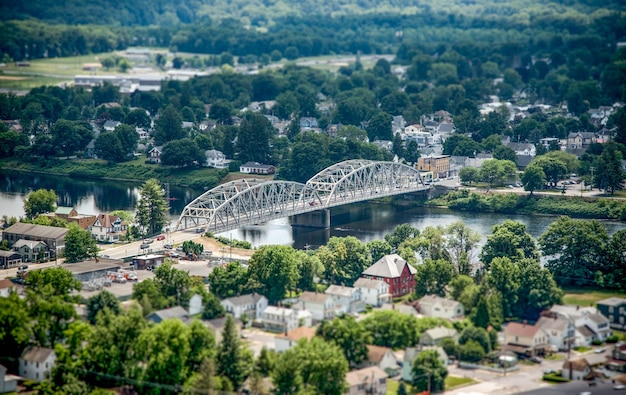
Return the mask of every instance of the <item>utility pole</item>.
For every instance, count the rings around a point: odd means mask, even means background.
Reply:
[[[591,180],[590,191],[593,190],[593,186],[594,182],[593,175],[594,175],[595,167],[591,166],[593,167],[590,167],[591,176]]]

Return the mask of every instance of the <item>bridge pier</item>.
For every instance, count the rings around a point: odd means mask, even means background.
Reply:
[[[325,228],[330,228],[331,222],[331,215],[329,209],[324,209],[296,215],[289,217],[290,224],[295,227],[302,227]]]

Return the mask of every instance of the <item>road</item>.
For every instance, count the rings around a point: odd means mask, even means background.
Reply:
[[[523,187],[503,188],[494,188],[490,189],[473,187],[471,186],[461,185],[459,178],[455,177],[456,178],[442,179],[432,185],[439,185],[453,188],[455,187],[480,192],[505,193],[511,193],[527,195],[531,192],[525,191]],[[534,191],[532,195],[541,196],[557,196],[561,195],[570,196],[583,196],[585,197],[600,196],[604,195],[602,191],[597,189],[591,190],[585,190],[581,191],[581,184],[574,184],[572,185],[565,185],[565,194],[563,194],[559,191],[554,190],[549,192],[545,191]],[[559,188],[564,185],[559,182],[558,186]]]

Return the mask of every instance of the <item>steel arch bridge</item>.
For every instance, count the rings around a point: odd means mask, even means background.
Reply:
[[[175,230],[198,228],[217,234],[230,230],[261,223],[274,219],[325,209],[341,205],[383,197],[427,190],[429,187],[425,185],[417,170],[407,165],[391,162],[360,160],[348,160],[331,166],[319,172],[304,184],[296,182],[259,179],[244,179],[228,182],[203,193],[185,207],[176,225]]]

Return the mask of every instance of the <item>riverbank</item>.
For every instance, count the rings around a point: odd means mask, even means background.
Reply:
[[[453,191],[443,196],[425,202],[425,207],[440,207],[458,211],[481,212],[488,212],[508,214],[545,215],[565,215],[575,218],[583,218],[626,221],[626,202],[620,199],[602,199],[595,197],[583,197],[552,195],[554,196],[541,195],[543,196],[509,193],[480,192],[464,189]]]
[[[142,182],[155,177],[162,182],[177,186],[199,189],[210,189],[216,186],[229,172],[224,169],[194,168],[174,168],[147,163],[145,157],[139,157],[132,161],[120,163],[110,163],[106,161],[94,159],[73,159],[69,160],[59,159],[52,159],[35,163],[23,162],[12,159],[0,161],[0,169],[5,170],[74,177],[79,178]]]

